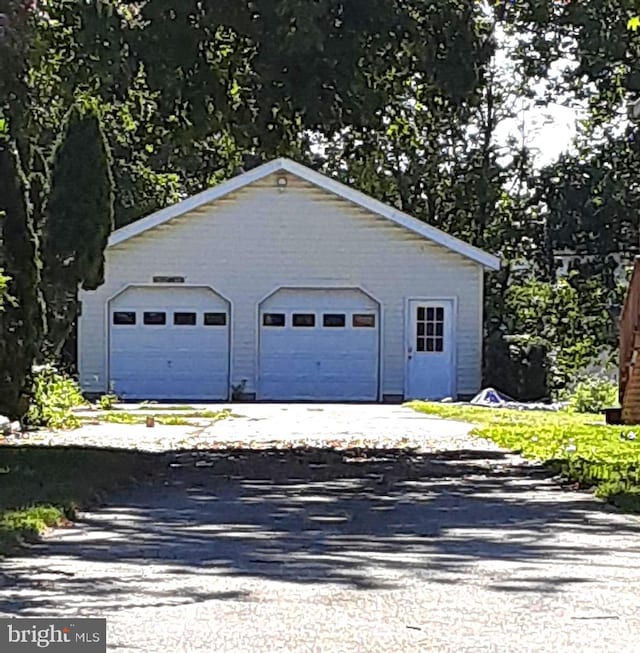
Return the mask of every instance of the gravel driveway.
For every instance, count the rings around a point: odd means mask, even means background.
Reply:
[[[516,652],[637,651],[640,640],[640,521],[608,510],[585,494],[562,490],[543,471],[466,434],[467,426],[423,417],[404,408],[384,406],[253,406],[233,407],[242,416],[210,427],[222,439],[283,440],[369,440],[395,442],[419,438],[423,450],[414,454],[395,449],[334,451],[311,446],[303,452],[271,448],[232,452],[196,450],[171,454],[164,480],[112,497],[106,507],[88,514],[72,529],[56,532],[25,557],[3,561],[0,576],[0,616],[105,616],[108,620],[110,651],[135,652],[367,652],[484,651]]]

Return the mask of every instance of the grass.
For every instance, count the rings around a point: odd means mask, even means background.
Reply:
[[[204,419],[216,421],[225,419],[231,416],[231,411],[227,409],[216,411],[210,411],[206,410],[189,412],[185,412],[178,414],[173,414],[144,412],[129,412],[124,410],[104,411],[97,412],[90,417],[82,418],[86,421],[92,421],[97,420],[101,422],[116,424],[124,424],[133,425],[146,423],[147,417],[153,417],[156,424],[173,426],[182,425],[188,425],[193,424],[193,419]]]
[[[411,402],[409,406],[420,412],[471,423],[475,425],[474,434],[491,440],[500,446],[519,453],[527,458],[541,461],[556,472],[585,488],[594,488],[596,495],[629,512],[640,513],[640,427],[607,426],[600,415],[565,412],[523,411],[420,402]]]
[[[86,507],[102,498],[106,493],[135,481],[150,477],[158,472],[158,455],[133,451],[59,447],[26,447],[0,446],[0,556],[10,553],[26,542],[34,540],[49,527],[66,525],[74,517],[77,510]]]

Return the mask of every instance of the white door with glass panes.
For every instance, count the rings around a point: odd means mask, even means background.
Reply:
[[[407,399],[440,399],[455,395],[454,345],[453,300],[410,300],[408,308],[408,325],[406,349],[407,365],[407,379],[405,395]]]

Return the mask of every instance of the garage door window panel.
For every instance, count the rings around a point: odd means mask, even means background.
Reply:
[[[166,312],[153,311],[151,312],[144,312],[143,321],[144,325],[153,326],[158,326],[166,324]]]
[[[268,327],[285,327],[286,321],[285,314],[281,313],[265,313],[263,316],[263,326]]]
[[[173,324],[179,326],[196,326],[196,312],[174,312],[174,317]]]
[[[294,313],[292,320],[293,327],[311,328],[315,326],[315,314],[305,313]]]
[[[330,328],[336,328],[345,327],[346,323],[346,318],[345,314],[323,314],[323,327]]]
[[[352,326],[355,328],[375,328],[376,325],[375,316],[374,314],[354,314],[352,320]]]
[[[136,325],[136,313],[128,311],[118,311],[113,313],[113,325],[123,326],[125,325],[129,326]]]
[[[227,317],[226,313],[218,312],[220,313],[204,313],[204,326],[226,326],[227,322]]]

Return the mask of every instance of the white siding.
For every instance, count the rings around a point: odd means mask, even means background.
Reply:
[[[289,174],[278,174],[261,180],[196,211],[140,235],[107,250],[106,283],[95,292],[81,294],[83,308],[79,328],[79,359],[81,384],[88,393],[108,390],[108,368],[106,304],[108,300],[130,284],[151,284],[154,276],[184,276],[188,285],[208,285],[231,302],[231,385],[246,381],[245,392],[254,392],[257,361],[258,304],[279,287],[359,287],[376,299],[382,307],[382,394],[402,395],[404,391],[406,336],[405,313],[408,298],[455,298],[457,309],[456,377],[458,394],[472,394],[479,389],[481,373],[481,328],[483,271],[482,266],[332,195]],[[282,192],[277,186],[277,177],[288,176],[288,187]]]

